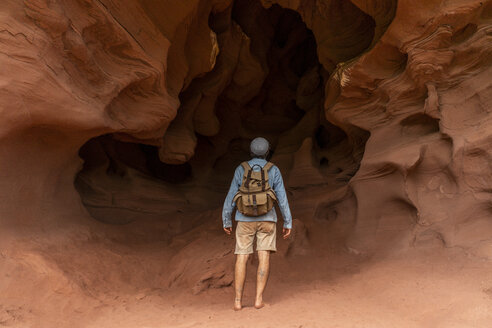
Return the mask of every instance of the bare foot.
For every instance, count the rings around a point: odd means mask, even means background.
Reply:
[[[256,304],[253,306],[257,309],[260,309],[264,307],[265,305],[265,303],[261,302],[263,303]]]
[[[264,304],[262,298],[261,299],[257,299],[256,298],[254,307],[257,309],[260,309],[264,307],[265,306],[265,302]]]
[[[234,306],[234,310],[237,311],[241,310],[242,308],[241,300],[235,299]]]

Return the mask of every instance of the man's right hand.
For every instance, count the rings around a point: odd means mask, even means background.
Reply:
[[[232,227],[226,227],[228,228],[223,228],[226,234],[229,235],[232,233]]]

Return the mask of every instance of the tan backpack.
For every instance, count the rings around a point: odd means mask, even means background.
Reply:
[[[270,161],[258,172],[253,171],[253,168],[246,162],[240,163],[244,169],[242,184],[235,196],[234,199],[239,212],[245,215],[254,217],[263,215],[270,211],[274,206],[274,205],[277,200],[276,196],[269,183],[268,171],[273,165]]]

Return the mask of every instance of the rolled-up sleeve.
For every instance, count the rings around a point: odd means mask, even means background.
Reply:
[[[243,170],[241,166],[236,168],[227,196],[224,203],[222,214],[223,227],[225,228],[232,227],[232,213],[235,207],[235,202],[234,204],[233,199],[238,190],[241,185],[243,173]]]
[[[287,229],[292,229],[292,218],[290,209],[285,189],[282,177],[279,169],[275,165],[271,170],[271,177],[273,182],[272,187],[276,194],[278,202],[284,221],[283,227]]]

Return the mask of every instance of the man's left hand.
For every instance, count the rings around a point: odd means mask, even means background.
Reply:
[[[283,239],[287,239],[290,236],[291,232],[292,229],[283,228]]]

